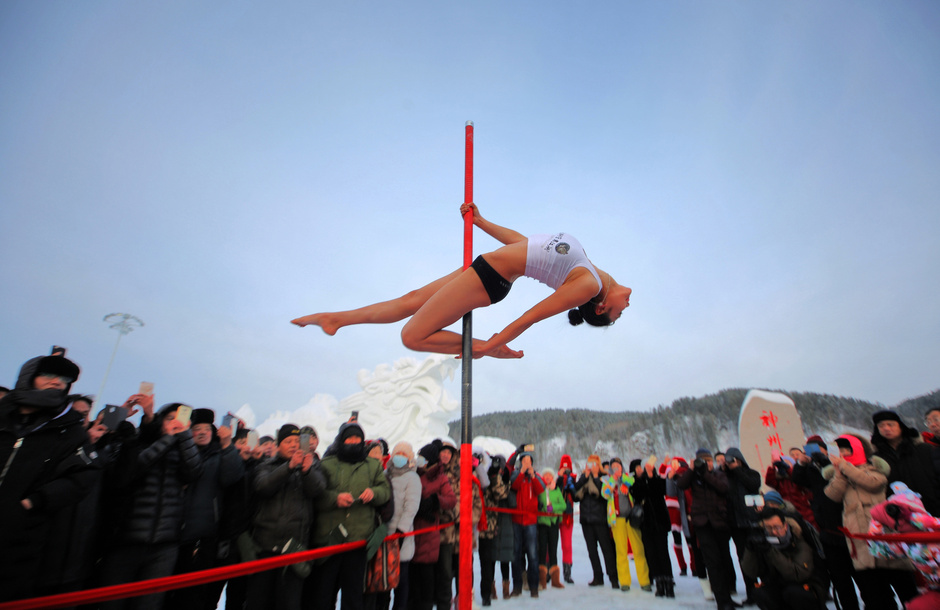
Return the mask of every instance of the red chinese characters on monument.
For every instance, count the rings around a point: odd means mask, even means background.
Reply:
[[[762,411],[760,419],[763,426],[772,430],[774,433],[767,437],[768,444],[772,450],[776,447],[782,454],[783,451],[782,443],[780,437],[780,436],[776,429],[776,425],[779,420],[777,416],[771,411]]]

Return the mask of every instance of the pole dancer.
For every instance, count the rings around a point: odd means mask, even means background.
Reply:
[[[394,299],[351,310],[310,314],[290,321],[297,326],[317,325],[327,334],[333,336],[341,327],[358,324],[387,324],[410,318],[401,331],[403,346],[416,351],[458,355],[462,352],[462,334],[443,330],[474,309],[497,303],[507,295],[513,282],[520,277],[530,277],[550,286],[555,291],[487,340],[473,339],[472,357],[521,358],[524,351],[511,349],[507,344],[537,322],[566,311],[573,326],[585,322],[594,326],[608,326],[614,323],[630,303],[632,289],[621,284],[590,261],[578,240],[566,233],[526,236],[482,218],[475,203],[462,203],[460,210],[462,216],[472,211],[473,224],[505,245],[497,250],[478,256],[468,269],[459,269],[425,286]]]

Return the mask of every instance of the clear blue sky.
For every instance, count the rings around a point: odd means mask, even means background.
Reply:
[[[334,337],[288,325],[295,316],[395,297],[461,265],[464,122],[476,124],[475,197],[486,217],[524,233],[567,231],[579,237],[595,263],[635,290],[631,307],[612,329],[570,328],[563,316],[540,323],[512,344],[527,353],[523,361],[477,361],[474,366],[474,412],[536,408],[645,409],[729,387],[763,387],[851,396],[891,404],[939,388],[940,354],[940,204],[940,6],[935,2],[479,2],[461,5],[435,2],[6,2],[0,3],[0,385],[12,385],[20,363],[61,343],[85,371],[75,390],[96,393],[117,335],[100,320],[110,312],[131,312],[147,324],[123,339],[104,399],[117,402],[146,380],[155,382],[158,402],[181,401],[225,411],[248,403],[257,414],[296,409],[318,392],[343,397],[359,390],[355,373],[411,354],[399,342],[400,326],[344,328]],[[474,316],[476,334],[487,338],[548,293],[548,288],[523,278],[505,301]],[[498,244],[478,233],[477,253]]]

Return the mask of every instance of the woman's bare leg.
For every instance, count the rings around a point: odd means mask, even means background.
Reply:
[[[425,286],[394,299],[377,303],[352,310],[337,312],[318,313],[300,317],[290,321],[296,325],[302,327],[313,324],[320,326],[325,333],[332,336],[341,327],[358,324],[385,324],[399,321],[413,315],[436,293],[443,287],[455,279],[461,274],[463,270],[457,270]]]
[[[410,349],[418,351],[458,355],[462,353],[462,334],[443,329],[459,320],[468,312],[490,304],[489,296],[475,270],[468,269],[435,292],[418,310],[404,326],[401,333],[403,344]],[[523,355],[503,345],[504,349],[488,355],[504,358],[519,358]],[[478,346],[484,342],[474,339],[474,345]]]

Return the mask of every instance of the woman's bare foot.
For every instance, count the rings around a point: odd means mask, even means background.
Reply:
[[[521,358],[525,355],[522,350],[514,350],[505,345],[504,345],[484,355],[501,359],[516,359]]]
[[[342,325],[337,315],[328,313],[320,313],[299,317],[290,322],[302,328],[308,325],[315,325],[320,326],[323,331],[332,337]]]

